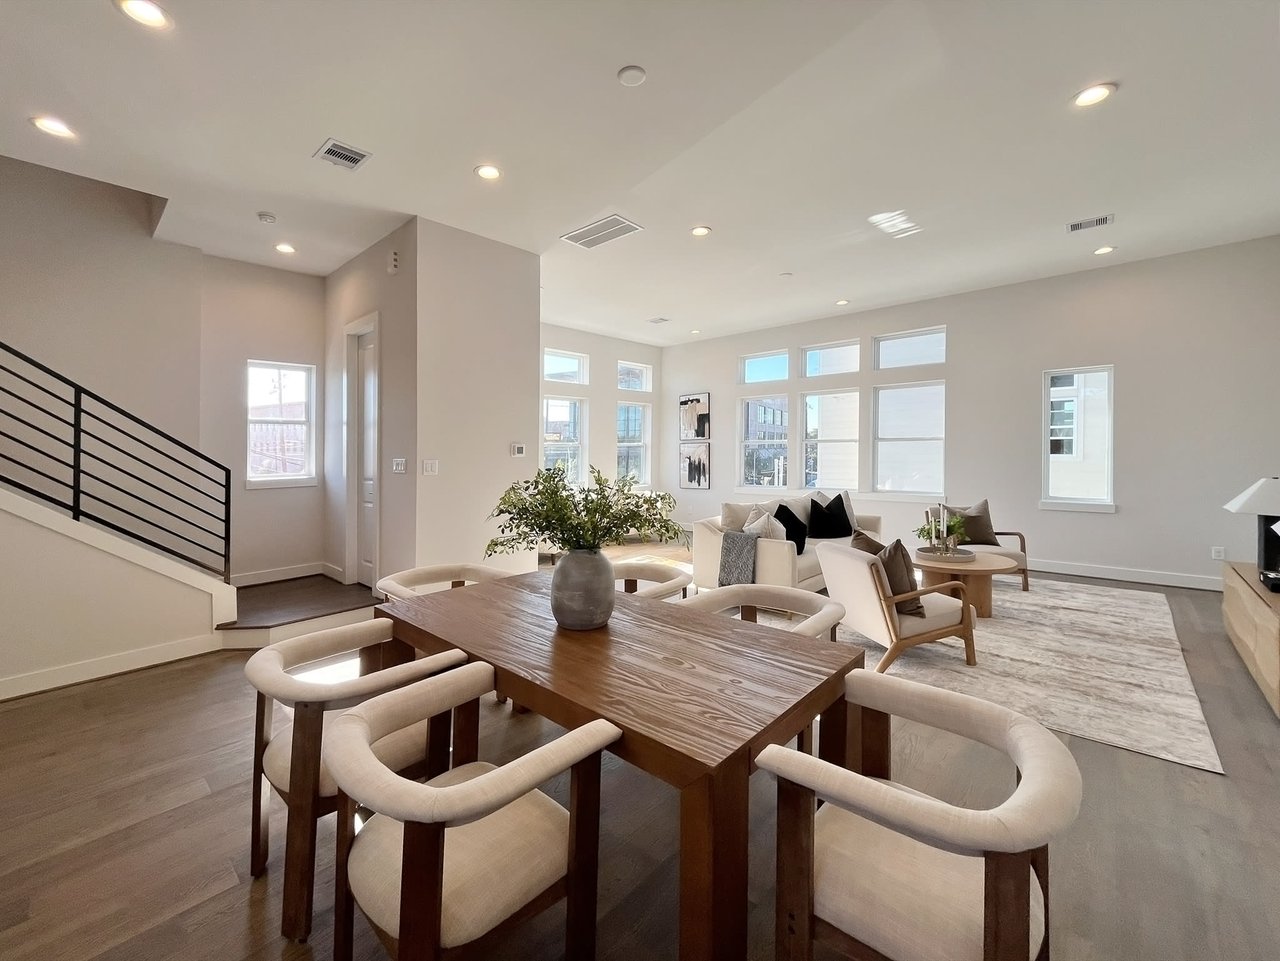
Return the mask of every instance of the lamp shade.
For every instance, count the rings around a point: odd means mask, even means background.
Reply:
[[[1274,516],[1280,516],[1280,477],[1261,478],[1226,504],[1223,508],[1231,512]]]

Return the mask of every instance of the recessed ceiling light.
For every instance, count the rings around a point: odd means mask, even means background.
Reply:
[[[835,306],[845,306],[849,304],[849,301],[846,299],[840,299],[835,302]]]
[[[689,332],[693,335],[697,335],[701,333],[700,329],[694,329]]]
[[[1110,245],[1106,245],[1096,249],[1094,252],[1095,255],[1105,255],[1113,252],[1116,248]]]
[[[637,65],[628,65],[619,70],[617,76],[620,83],[625,86],[631,87],[635,87],[644,83],[647,75],[645,69]]]
[[[502,174],[499,168],[490,164],[484,164],[477,166],[474,170],[475,174],[481,178],[487,180],[495,180],[500,178]]]
[[[162,8],[152,0],[115,0],[115,4],[120,11],[136,22],[152,29],[166,29],[172,25],[172,21]]]
[[[31,122],[41,131],[56,137],[67,139],[72,139],[76,137],[75,132],[64,122],[56,117],[44,115],[31,118]]]
[[[712,232],[710,227],[702,225],[691,228],[691,234],[696,237],[703,237],[708,235]]]
[[[1091,86],[1079,92],[1074,99],[1075,105],[1085,107],[1096,105],[1106,99],[1117,90],[1118,85],[1114,83],[1104,83]]]
[[[282,254],[292,254],[296,252],[295,248],[290,243],[281,243],[275,245],[275,249]]]

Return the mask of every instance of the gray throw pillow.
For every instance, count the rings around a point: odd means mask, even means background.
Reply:
[[[786,539],[786,529],[780,520],[765,512],[757,505],[752,511],[743,529],[743,533],[754,533],[761,538],[781,540]]]
[[[851,543],[852,547],[864,552],[879,555],[881,551],[885,550],[885,545],[879,542],[864,531],[860,529],[855,529]]]
[[[908,550],[900,540],[896,540],[878,553],[887,577],[891,594],[896,595],[912,592],[918,589],[915,577],[915,569]],[[923,617],[927,615],[919,597],[897,602],[896,607],[899,614]]]
[[[946,506],[949,512],[963,516],[965,523],[965,533],[959,544],[966,544],[1000,546],[1000,542],[995,535],[987,499],[983,499],[971,507],[962,507]]]

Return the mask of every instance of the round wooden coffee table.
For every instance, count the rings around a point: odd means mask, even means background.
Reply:
[[[955,563],[932,559],[925,560],[916,554],[915,566],[923,572],[923,586],[927,588],[951,581],[959,581],[965,588],[967,602],[975,607],[978,618],[988,618],[992,617],[992,575],[1016,572],[1019,568],[1016,562],[1003,556],[982,553],[976,555],[972,561]]]

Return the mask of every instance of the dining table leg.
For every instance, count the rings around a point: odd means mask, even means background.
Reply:
[[[744,961],[747,955],[747,896],[749,760],[744,749],[681,790],[680,919],[680,961]]]

